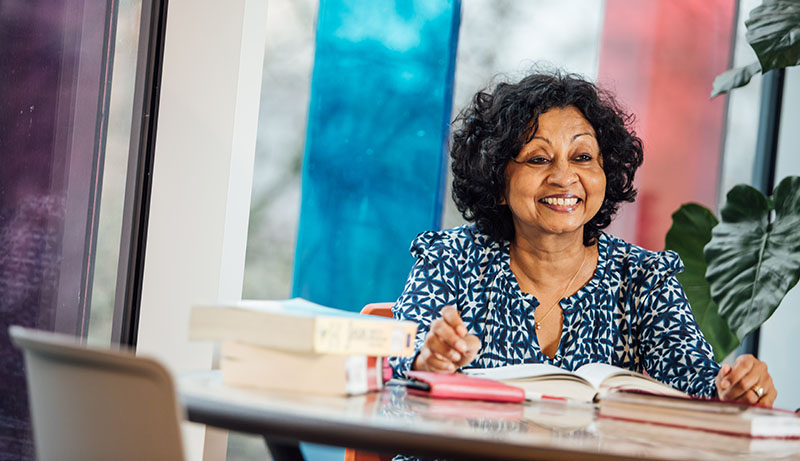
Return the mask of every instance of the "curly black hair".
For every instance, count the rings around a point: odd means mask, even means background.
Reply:
[[[502,202],[505,189],[505,169],[508,162],[517,157],[524,145],[532,139],[538,128],[538,117],[551,109],[572,106],[578,109],[594,128],[602,157],[606,183],[605,197],[599,211],[584,227],[583,244],[589,246],[595,242],[601,230],[608,226],[622,201],[633,202],[637,193],[633,185],[635,172],[643,161],[642,143],[632,128],[633,116],[622,110],[610,93],[576,75],[555,72],[532,74],[515,83],[498,83],[491,93],[486,90],[478,92],[467,107],[456,117],[450,154],[454,179],[452,193],[455,203],[465,219],[476,224],[478,230],[496,239],[511,241],[515,234],[510,208]]]

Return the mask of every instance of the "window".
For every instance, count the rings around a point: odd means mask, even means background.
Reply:
[[[11,459],[34,459],[21,354],[10,343],[7,330],[10,324],[60,332],[109,344],[121,231],[122,197],[126,182],[134,100],[134,85],[139,46],[142,0],[100,3],[77,0],[53,0],[42,3],[11,0],[0,5],[0,101],[0,219],[0,354],[3,358],[0,385],[4,423],[0,427],[0,457]]]

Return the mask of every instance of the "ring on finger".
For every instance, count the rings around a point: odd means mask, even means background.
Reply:
[[[761,399],[765,394],[766,393],[764,388],[757,384],[750,389],[756,394],[759,399]]]

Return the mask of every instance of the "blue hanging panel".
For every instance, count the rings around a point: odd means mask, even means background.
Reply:
[[[293,294],[325,305],[356,311],[369,302],[393,301],[399,296],[413,261],[408,252],[410,242],[419,232],[440,228],[452,100],[453,80],[460,14],[460,0],[320,0],[316,37],[316,49],[302,178],[302,201],[294,267]]]

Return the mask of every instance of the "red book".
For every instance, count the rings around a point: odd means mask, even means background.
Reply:
[[[462,374],[450,374],[419,371],[410,371],[406,374],[412,380],[406,383],[409,393],[439,398],[444,398],[506,402],[521,402],[525,400],[525,392],[520,388],[512,386],[493,380],[473,377]]]

